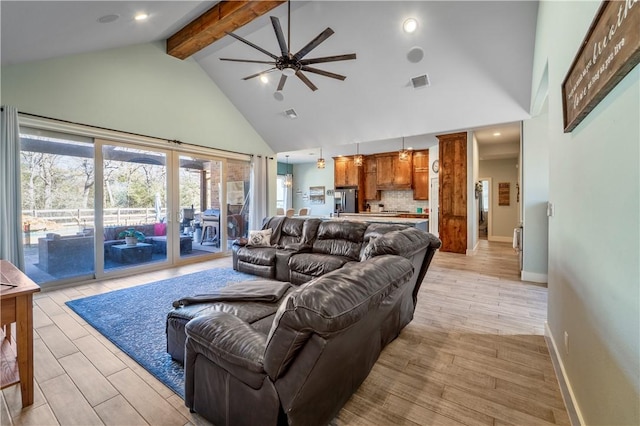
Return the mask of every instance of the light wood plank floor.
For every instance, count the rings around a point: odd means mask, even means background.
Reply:
[[[520,281],[516,257],[509,244],[481,241],[479,253],[472,257],[447,253],[437,253],[420,292],[415,318],[384,351],[367,379],[333,422],[338,425],[523,425],[570,424],[543,335],[546,316],[547,288]],[[230,257],[213,261],[149,273],[139,276],[84,285],[36,294],[34,309],[35,346],[35,404],[25,409],[21,408],[19,386],[15,385],[1,391],[0,425],[33,425],[203,425],[209,423],[185,409],[183,401],[87,324],[63,303],[68,300],[149,282],[209,268],[230,266]]]

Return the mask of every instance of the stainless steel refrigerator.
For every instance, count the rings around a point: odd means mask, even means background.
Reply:
[[[335,189],[334,194],[334,213],[358,213],[358,189],[355,187],[341,187]]]

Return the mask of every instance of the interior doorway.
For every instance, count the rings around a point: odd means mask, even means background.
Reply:
[[[491,216],[490,212],[491,200],[491,178],[482,178],[479,180],[481,192],[478,198],[478,235],[479,239],[487,239],[491,228]]]

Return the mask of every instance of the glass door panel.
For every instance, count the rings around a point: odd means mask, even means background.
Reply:
[[[229,250],[232,244],[236,239],[248,236],[248,222],[250,205],[249,200],[250,177],[251,167],[250,162],[235,160],[228,160],[227,164],[226,183],[226,238],[225,245]]]
[[[179,199],[180,259],[220,252],[221,243],[219,188],[222,175],[223,162],[217,160],[180,155],[179,160]],[[191,244],[187,251],[186,246]]]
[[[90,277],[95,273],[94,254],[94,233],[95,225],[94,194],[95,190],[94,145],[91,138],[34,129],[21,128],[21,182],[23,241],[26,275],[40,285],[52,282]]]
[[[167,218],[166,214],[167,186],[167,154],[163,152],[117,145],[104,145],[102,149],[103,163],[103,200],[104,272],[134,267],[150,263],[167,261],[171,248],[171,243],[167,237]]]

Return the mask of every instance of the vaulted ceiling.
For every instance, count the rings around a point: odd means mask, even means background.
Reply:
[[[266,84],[256,78],[245,81],[241,79],[271,67],[263,64],[219,61],[221,57],[271,61],[267,55],[226,35],[192,55],[195,59],[275,152],[287,152],[308,160],[309,154],[323,147],[325,156],[354,153],[357,141],[363,154],[399,149],[402,136],[413,148],[424,148],[436,143],[435,134],[464,130],[485,129],[491,139],[495,129],[529,117],[532,63],[538,2],[516,1],[294,1],[291,5],[291,49],[294,53],[328,27],[336,32],[308,54],[307,58],[356,53],[356,60],[318,64],[317,68],[347,76],[344,81],[313,74],[306,75],[319,89],[313,92],[300,80],[290,77],[280,95],[275,95],[280,71],[269,72]],[[73,1],[2,1],[2,64],[16,63],[166,39],[214,6],[216,2],[168,1]],[[280,51],[269,16],[277,16],[287,33],[287,5],[276,2],[273,9],[233,32],[275,55]],[[418,30],[411,34],[403,31],[402,24],[409,16],[418,19]],[[140,10],[150,14],[147,22],[139,26],[131,17]],[[426,74],[429,84],[415,89],[410,79]],[[97,23],[98,18],[116,14],[120,18],[108,24]],[[284,111],[294,109],[298,118],[289,118]],[[482,131],[475,135],[483,143]]]

